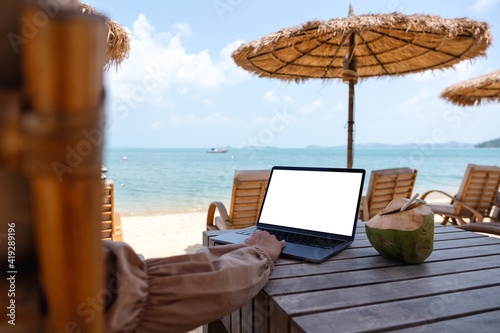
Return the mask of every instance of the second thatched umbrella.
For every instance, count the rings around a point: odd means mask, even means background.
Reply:
[[[500,102],[500,70],[494,72],[471,79],[451,86],[445,89],[440,95],[440,97],[460,106],[471,106],[489,102]]]
[[[105,19],[106,25],[108,31],[107,38],[107,42],[108,46],[106,55],[107,61],[105,69],[107,70],[113,65],[117,68],[124,60],[128,58],[130,49],[130,37],[128,32],[119,24],[103,14],[95,10],[92,6],[79,2],[80,10],[84,13],[101,16]]]
[[[340,79],[349,84],[348,152],[347,167],[352,167],[354,85],[360,80],[371,77],[390,76],[402,76],[406,74],[450,67],[461,61],[484,55],[492,40],[487,23],[465,19],[444,19],[437,16],[392,14],[366,15],[355,16],[351,6],[348,17],[324,21],[314,20],[297,27],[284,29],[249,43],[241,45],[233,54],[234,61],[241,67],[261,77],[275,78],[287,81],[301,82],[308,79]]]

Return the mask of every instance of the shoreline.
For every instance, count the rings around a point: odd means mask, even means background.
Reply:
[[[207,204],[206,206],[195,208],[191,207],[187,208],[181,206],[175,210],[174,209],[161,211],[153,211],[131,212],[127,212],[123,210],[117,205],[115,207],[115,211],[120,213],[122,218],[139,218],[160,217],[171,216],[173,217],[181,215],[198,214],[206,214],[208,210],[209,205]],[[439,197],[431,197],[424,200],[428,203],[433,204],[449,203],[450,199],[446,197],[443,196]],[[228,210],[229,208],[229,202],[222,201]],[[414,194],[419,192],[415,191],[414,190]]]
[[[212,198],[205,203],[196,205],[183,203],[181,204],[174,204],[171,202],[165,202],[160,199],[154,201],[150,201],[148,205],[142,205],[136,201],[134,202],[127,202],[118,197],[115,191],[115,211],[120,213],[122,218],[137,217],[166,216],[184,214],[189,214],[206,213],[211,202],[216,201],[221,201],[229,210],[231,192],[222,198]],[[449,203],[451,199],[439,194],[434,193],[429,195],[425,200],[429,203]],[[417,188],[413,188],[413,194],[419,193],[421,195],[427,191]],[[446,190],[441,187],[441,190],[451,194],[456,193],[456,190]]]

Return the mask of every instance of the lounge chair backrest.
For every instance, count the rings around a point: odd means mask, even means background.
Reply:
[[[103,180],[103,193],[101,217],[101,239],[106,240],[112,240],[112,222],[114,207],[114,186],[113,182],[108,180]]]
[[[368,209],[369,213],[369,218],[371,218],[385,208],[394,198],[399,197],[409,198],[411,197],[417,174],[417,170],[405,167],[403,168],[397,168],[377,170],[373,170],[371,174],[367,194]]]
[[[121,219],[119,213],[115,212],[114,207],[114,183],[109,180],[103,180],[103,192],[101,218],[101,239],[104,240],[123,241],[123,234],[121,224]]]
[[[257,219],[268,182],[271,170],[236,170],[234,176],[230,212],[229,219],[235,229],[248,227],[256,224]]]
[[[498,194],[500,186],[500,167],[494,166],[484,166],[472,164],[468,164],[465,174],[459,189],[455,197],[462,202],[476,210],[484,216],[489,216],[491,210],[494,204]],[[473,216],[471,212],[454,202],[456,209],[456,214],[465,217]]]

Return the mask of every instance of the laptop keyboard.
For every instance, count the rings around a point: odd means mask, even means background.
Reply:
[[[275,236],[279,240],[283,240],[283,239],[287,242],[317,247],[321,248],[330,249],[342,243],[341,241],[334,240],[299,234],[273,230],[264,230]],[[258,229],[251,228],[249,229],[243,229],[237,232],[249,236]]]

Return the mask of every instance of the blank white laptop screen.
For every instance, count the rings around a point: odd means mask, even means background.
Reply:
[[[326,171],[282,170],[277,169],[273,171],[271,180],[269,184],[264,204],[259,217],[259,223],[276,225],[336,234],[347,236],[351,236],[357,212],[358,199],[362,178],[362,173]]]

